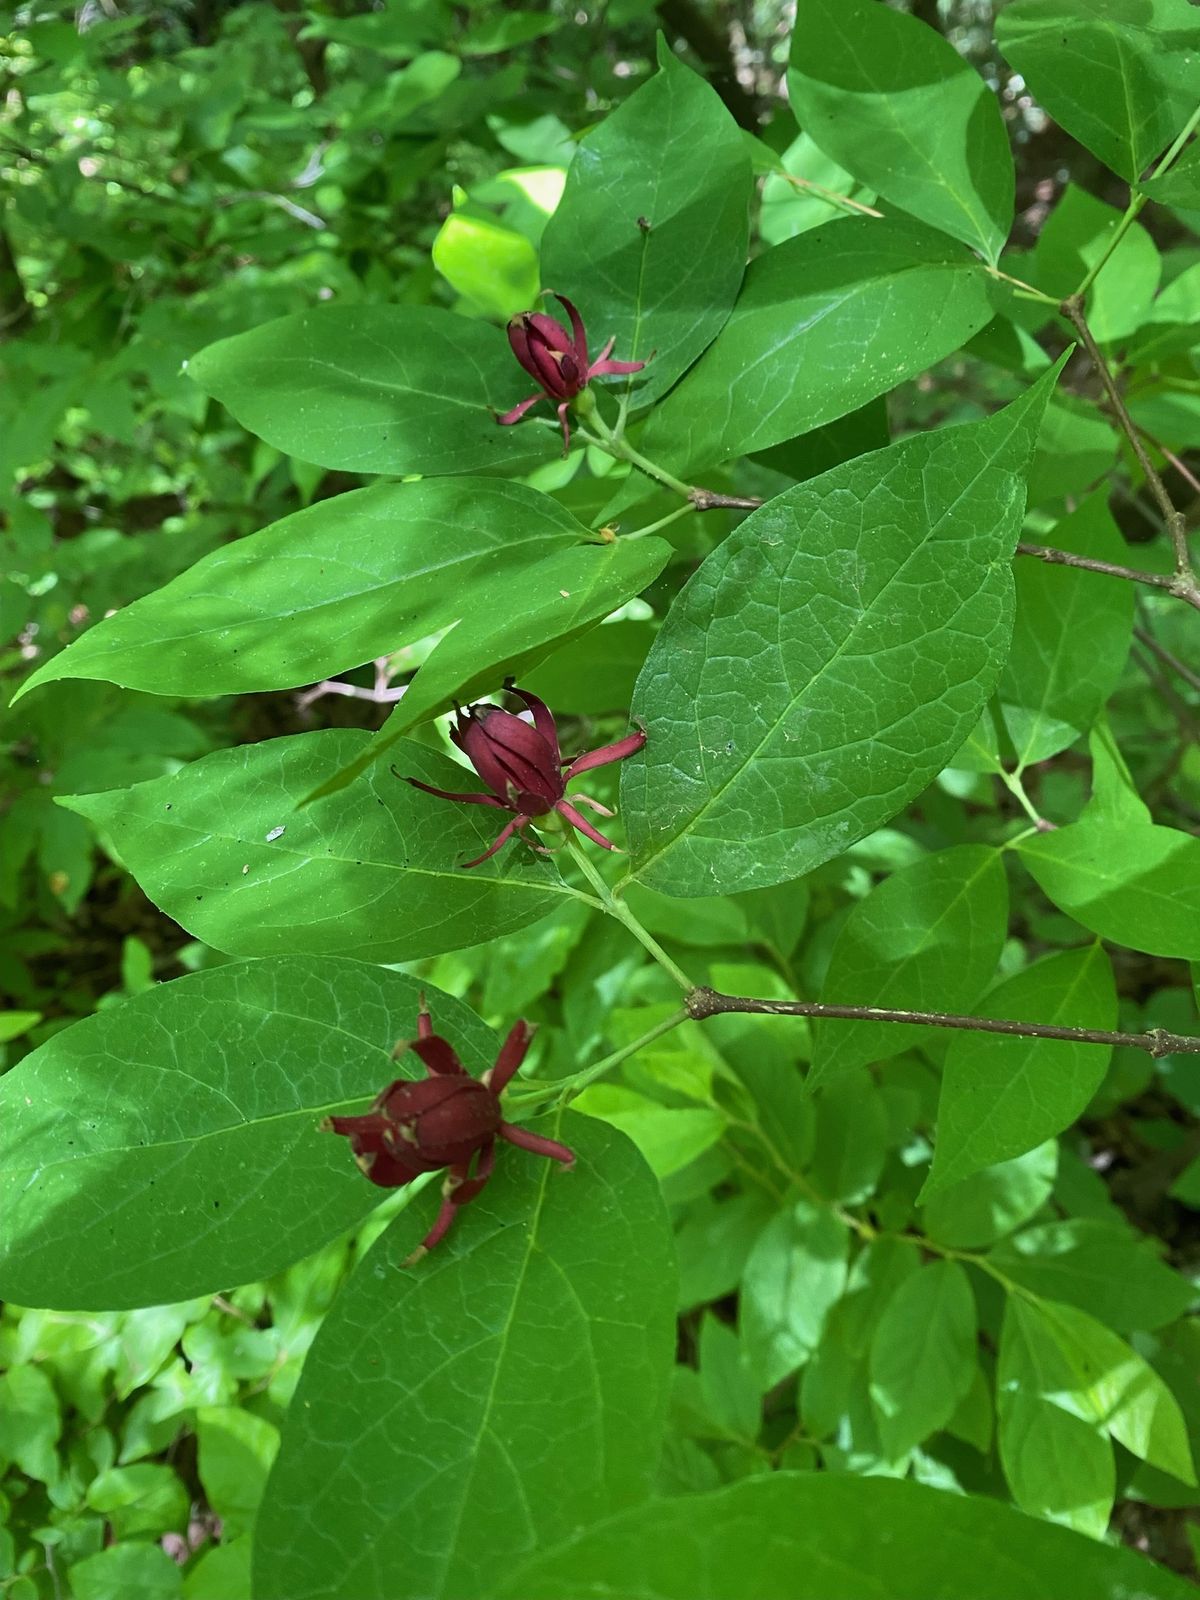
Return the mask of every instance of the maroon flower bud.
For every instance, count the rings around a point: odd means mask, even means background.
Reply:
[[[505,686],[524,701],[533,717],[533,724],[486,701],[460,710],[450,736],[492,793],[448,792],[408,776],[403,780],[435,797],[511,811],[515,815],[485,853],[464,866],[475,867],[495,854],[517,831],[525,828],[531,820],[555,811],[593,842],[614,851],[618,848],[582,816],[576,807],[583,805],[605,817],[615,813],[584,794],[565,797],[566,784],[579,773],[625,758],[641,750],[647,739],[642,731],[568,762],[562,759],[554,717],[544,702],[507,681]],[[544,847],[533,845],[534,849],[546,854]]]
[[[432,1032],[431,1018],[422,996],[417,1040],[398,1044],[394,1056],[410,1049],[419,1056],[430,1075],[420,1080],[395,1080],[377,1096],[366,1115],[327,1118],[321,1127],[349,1138],[357,1165],[373,1183],[387,1188],[404,1186],[421,1173],[449,1168],[443,1187],[443,1202],[433,1228],[405,1265],[412,1264],[445,1237],[458,1208],[478,1196],[493,1171],[496,1138],[571,1166],[575,1157],[568,1147],[504,1122],[499,1097],[521,1065],[534,1030],[522,1020],[513,1026],[493,1066],[480,1081],[469,1076],[450,1043]],[[470,1167],[477,1154],[479,1159],[473,1176]]]
[[[569,450],[569,426],[566,413],[571,403],[594,377],[635,373],[643,369],[646,362],[623,362],[610,359],[615,338],[608,341],[596,361],[589,364],[587,340],[581,316],[571,300],[550,290],[567,312],[571,325],[570,334],[561,323],[544,313],[524,312],[509,321],[508,338],[517,361],[540,386],[539,391],[496,420],[502,425],[516,424],[534,404],[544,398],[555,403],[564,439],[564,456]]]

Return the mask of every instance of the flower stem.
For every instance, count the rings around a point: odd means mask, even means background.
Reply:
[[[595,890],[604,910],[623,924],[686,993],[693,991],[694,984],[657,942],[629,909],[614,893],[606,881],[573,837],[568,837],[567,848],[587,880]]]

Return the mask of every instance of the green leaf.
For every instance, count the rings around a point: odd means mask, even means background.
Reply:
[[[494,1591],[497,1572],[607,1513],[647,1497],[657,1468],[675,1335],[670,1233],[656,1181],[626,1139],[589,1118],[565,1117],[560,1131],[579,1157],[573,1171],[505,1147],[495,1176],[436,1252],[411,1271],[400,1266],[433,1215],[433,1194],[391,1226],[341,1292],[305,1363],[255,1530],[256,1594],[260,1600],[358,1600],[365,1595],[471,1600]]]
[[[1009,1306],[1031,1346],[1036,1344],[1041,1388],[1060,1408],[1103,1430],[1138,1457],[1192,1485],[1196,1483],[1184,1419],[1176,1399],[1152,1367],[1116,1334],[1079,1308],[1054,1302],[1028,1301],[1014,1295]]]
[[[272,959],[222,966],[167,983],[59,1031],[0,1080],[2,1295],[20,1304],[82,1309],[152,1305],[216,1291],[269,1276],[362,1220],[382,1197],[355,1169],[344,1142],[318,1130],[322,1115],[373,1096],[396,1076],[420,1076],[411,1057],[392,1063],[392,1043],[415,1034],[419,991],[425,988],[436,1020],[474,1075],[494,1062],[499,1040],[462,1003],[406,976],[363,963],[327,958]]]
[[[1092,761],[1092,793],[1081,815],[1081,820],[1109,825],[1132,825],[1137,829],[1152,822],[1152,814],[1138,794],[1136,786],[1113,735],[1106,716],[1100,714],[1089,736],[1089,751]]]
[[[198,1453],[197,1470],[208,1505],[222,1520],[222,1538],[228,1540],[250,1529],[262,1497],[268,1473],[279,1449],[279,1429],[264,1418],[234,1406],[208,1406],[197,1409],[195,1427]]]
[[[1104,264],[1087,296],[1086,313],[1089,327],[1099,343],[1110,343],[1129,338],[1144,322],[1161,279],[1162,263],[1157,248],[1145,227],[1123,221],[1122,213],[1073,184],[1068,184],[1039,234],[1031,264],[1031,281],[1040,289],[1062,300],[1075,293],[1093,267]]]
[[[710,1312],[705,1312],[701,1323],[698,1342],[699,1392],[708,1416],[723,1432],[746,1441],[755,1441],[761,1424],[761,1385],[756,1382],[744,1344],[735,1332]]]
[[[845,1290],[850,1230],[830,1208],[801,1199],[776,1215],[759,1236],[746,1264],[739,1301],[739,1329],[747,1360],[763,1394],[810,1359],[820,1341],[828,1312]]]
[[[921,1194],[922,1199],[988,1166],[1029,1151],[1068,1126],[1081,1114],[1105,1075],[1112,1046],[965,1032],[956,1034],[945,1058],[933,1168]],[[978,1009],[983,1016],[1109,1030],[1116,1024],[1116,993],[1109,959],[1099,943],[1042,958],[992,990]]]
[[[874,1191],[885,1161],[889,1134],[887,1104],[875,1083],[864,1070],[856,1068],[846,1071],[818,1091],[813,1101],[817,1113],[810,1176],[818,1192],[827,1201],[853,1204],[865,1201]]]
[[[1137,187],[1163,205],[1187,209],[1200,209],[1200,143],[1193,143],[1184,150],[1168,171],[1160,177],[1151,177],[1140,182]]]
[[[1192,960],[1200,959],[1200,839],[1168,827],[1088,819],[1049,833],[1033,835],[1014,846],[1041,889],[1056,906],[1099,937],[1154,955]]]
[[[25,681],[20,691],[62,676],[98,678],[159,694],[208,695],[262,691],[308,684],[396,651],[460,623],[470,629],[483,604],[512,605],[526,583],[534,590],[542,564],[577,550],[591,535],[547,495],[500,480],[437,479],[405,484],[382,484],[326,500],[212,552],[179,577],[97,624]]]
[[[1094,1426],[1063,1406],[1058,1386],[1063,1362],[1037,1307],[1016,1295],[1008,1298],[1002,1329],[997,1374],[997,1441],[1003,1472],[1017,1505],[1035,1516],[1058,1522],[1098,1540],[1104,1537],[1115,1494],[1115,1469],[1111,1444]]]
[[[746,261],[752,173],[742,134],[714,89],[675,58],[660,35],[658,50],[659,71],[579,142],[559,205],[548,223],[542,242],[542,280],[576,302],[587,327],[592,354],[615,336],[615,359],[649,362],[631,381],[635,405],[642,406],[663,395],[718,334],[737,296]]]
[[[638,445],[644,454],[682,474],[742,453],[762,450],[845,415],[954,352],[993,318],[995,287],[975,258],[940,235],[907,221],[851,218],[804,234],[764,253],[750,265],[737,303],[719,335],[696,366],[653,413]],[[940,309],[936,319],[926,315],[931,303]],[[864,342],[863,326],[871,327],[872,337]]]
[[[1024,474],[1056,367],[1014,404],[985,422],[907,439],[787,491],[754,513],[708,557],[673,603],[638,681],[633,707],[651,731],[645,751],[622,773],[622,794],[636,878],[661,891],[689,897],[758,887],[801,876],[885,823],[927,785],[967,736],[994,685],[1009,645],[1013,588],[1010,562],[1024,507]]]
[[[556,453],[558,430],[530,425],[500,428],[494,418],[522,398],[528,385],[500,329],[435,308],[391,305],[320,306],[208,345],[186,363],[189,376],[230,410],[240,424],[286,453],[327,468],[366,473],[438,475],[500,468],[519,471]]]
[[[996,17],[996,38],[1006,58],[1025,80],[1032,95],[1063,128],[1120,175],[1132,183],[1181,130],[1196,104],[1196,57],[1200,47],[1200,19],[1187,0],[1017,0]]]
[[[87,1507],[102,1514],[111,1525],[117,1542],[147,1534],[156,1537],[170,1530],[181,1532],[187,1529],[190,1509],[190,1498],[178,1476],[168,1465],[139,1463],[134,1465],[113,1467],[101,1472],[88,1486],[86,1500]]]
[[[912,1010],[967,1010],[992,978],[1007,931],[1008,890],[1001,856],[990,848],[972,845],[956,847],[929,855],[880,882],[867,897],[854,905],[835,943],[821,994],[829,1003]],[[813,1062],[808,1081],[813,1086],[850,1069],[902,1053],[934,1034],[932,1029],[867,1022],[815,1022]]]
[[[684,1168],[717,1142],[725,1131],[725,1119],[719,1111],[705,1107],[667,1107],[623,1085],[602,1083],[584,1090],[574,1102],[577,1111],[599,1119],[620,1130],[634,1143],[653,1172],[660,1179]]]
[[[8,1371],[0,1375],[0,1462],[14,1465],[24,1477],[47,1484],[56,1483],[61,1473],[55,1446],[62,1431],[61,1409],[53,1384],[41,1366],[23,1362],[11,1365]],[[0,1083],[7,1085],[18,1075],[14,1068]],[[36,1299],[26,1298],[26,1304],[37,1304]]]
[[[70,1568],[69,1579],[74,1600],[113,1600],[116,1595],[123,1600],[177,1600],[182,1592],[183,1577],[181,1569],[159,1545],[134,1540],[113,1545],[74,1563]]]
[[[452,707],[456,695],[464,702],[545,659],[558,644],[568,643],[641,592],[659,574],[673,553],[666,540],[648,538],[601,545],[580,545],[553,554],[506,583],[490,581],[473,592],[462,606],[462,623],[440,642],[413,680],[374,743],[375,756],[422,720]]]
[[[1058,1147],[1055,1140],[1049,1140],[1020,1156],[989,1166],[934,1193],[924,1205],[922,1231],[938,1243],[956,1248],[977,1248],[991,1244],[1037,1213],[1052,1193],[1058,1168]]]
[[[1115,688],[1123,671],[1130,646],[1134,608],[1133,586],[1096,573],[1027,559],[1015,567],[1017,604],[1011,651],[997,687],[1007,730],[1018,759],[1018,770],[1059,753],[1089,729]],[[1106,494],[1101,490],[1053,528],[1045,541],[1067,551],[1120,564],[1128,562],[1128,550],[1108,510]]]
[[[656,1500],[590,1527],[527,1562],[492,1591],[499,1600],[591,1600],[598,1595],[620,1595],[622,1600],[753,1600],[786,1595],[791,1600],[947,1600],[1063,1600],[1064,1595],[1085,1594],[1092,1600],[1187,1600],[1194,1592],[1184,1580],[1120,1546],[1106,1546],[1025,1516],[993,1499],[953,1494],[911,1482],[839,1475],[782,1472],[671,1500]]]
[[[374,767],[352,791],[297,808],[307,792],[370,749],[370,735],[358,730],[324,730],[216,752],[167,776],[123,790],[66,798],[63,803],[92,820],[112,842],[121,860],[154,901],[197,937],[233,955],[298,953],[352,955],[383,962],[407,960],[499,937],[539,919],[571,898],[553,866],[517,843],[479,867],[465,872],[459,863],[477,857],[496,836],[504,816],[490,808],[442,801],[416,790],[383,767]],[[407,740],[397,750],[398,771],[454,792],[478,787],[461,765]]]
[[[900,1283],[886,1304],[870,1346],[870,1392],[885,1447],[891,1455],[900,1456],[946,1425],[970,1388],[976,1369],[976,1314],[973,1294],[964,1268],[952,1260],[928,1263]]]
[[[857,179],[920,220],[968,244],[995,266],[1012,224],[1014,195],[1013,163],[998,102],[971,66],[934,28],[870,0],[799,0],[792,37],[787,89],[792,110],[807,135]]]
[[[433,265],[459,295],[486,315],[503,321],[535,305],[539,287],[538,255],[532,243],[521,234],[488,219],[455,212],[448,217],[431,243]]]
[[[989,1254],[989,1259],[1002,1274],[1040,1297],[1073,1305],[1120,1332],[1155,1329],[1182,1316],[1195,1303],[1197,1291],[1190,1282],[1157,1259],[1150,1241],[1098,1220],[1074,1218],[1030,1228],[1002,1241]]]

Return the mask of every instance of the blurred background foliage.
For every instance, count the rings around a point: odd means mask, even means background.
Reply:
[[[213,340],[322,301],[429,303],[499,320],[530,305],[540,287],[536,247],[579,136],[653,71],[656,29],[795,175],[869,201],[796,127],[783,93],[790,11],[784,0],[397,0],[377,6],[91,0],[0,8],[0,663],[6,691],[97,618],[155,588],[212,548],[357,483],[253,440],[186,378],[187,357]],[[304,1353],[343,1275],[381,1223],[337,1245],[272,1282],[183,1306],[94,1316],[4,1308],[0,1330],[0,1596],[146,1596],[236,1599],[247,1592],[247,1531]],[[169,772],[213,748],[314,727],[379,725],[388,683],[416,660],[394,659],[311,691],[182,702],[81,681],[54,683],[0,718],[0,1059],[10,1064],[61,1026],[181,972],[223,960],[160,914],[55,796],[122,786]],[[767,1162],[734,1103],[711,1104],[717,1055],[762,1093],[762,1071],[808,1054],[801,1027],[730,1017],[704,1035],[682,1028],[593,1094],[593,1108],[636,1135],[678,1212],[687,1369],[666,1486],[683,1490],[778,1464],[809,1465],[811,1450],[782,1425],[754,1438],[758,1388],[711,1308],[730,1295],[793,1167],[818,1162],[823,1189],[848,1204],[886,1185],[902,1227],[920,1180],[910,1126],[931,1120],[937,1080],[919,1056],[900,1057],[882,1088],[862,1074],[822,1102],[819,1140],[808,1109],[777,1106],[782,1147]],[[629,897],[651,931],[688,948],[690,968],[726,990],[817,993],[839,928],[881,874],[976,834],[978,814],[1014,811],[995,779],[966,769],[947,774],[915,814],[788,891],[679,904],[645,892]],[[1159,1233],[1184,1271],[1199,1265],[1184,1114],[1200,1109],[1196,1069],[1120,1051],[1081,1131],[1003,1180],[1017,1218],[1065,1214]],[[504,1025],[519,1013],[547,1021],[540,1071],[558,1073],[646,1028],[645,1006],[671,998],[619,927],[567,917],[505,941],[420,964],[419,972]],[[1044,116],[994,49],[991,0],[914,0],[907,8],[946,34],[998,91],[1016,152],[1021,273],[1051,289],[1125,200],[1124,186]],[[1138,645],[1108,713],[1142,793],[1188,828],[1200,820],[1200,660],[1186,633],[1190,612],[1154,595],[1139,601],[1160,653]],[[969,352],[889,397],[890,433],[982,415],[1024,382],[1031,351],[993,325]],[[1184,216],[1154,209],[1113,262],[1109,343],[1139,325],[1129,306],[1200,262]],[[1060,399],[1040,459],[1048,520],[1113,466],[1115,437],[1097,414]],[[592,717],[626,703],[653,613],[648,604],[611,629],[605,701],[565,651],[544,680],[584,748]],[[1128,1537],[1185,1570],[1191,1560],[1181,1487],[1128,1459],[1123,1469]],[[1145,401],[1180,455],[1200,450],[1200,395],[1182,303],[1152,325],[1155,360],[1180,363],[1178,381]],[[1123,1025],[1191,1028],[1192,1004],[1181,966],[1123,953]],[[831,219],[820,195],[769,175],[755,221],[760,248]],[[1014,909],[1012,962],[1074,937],[1030,897]],[[1038,781],[1067,815],[1081,808],[1090,769],[1080,750]],[[1139,494],[1125,487],[1112,506],[1128,540],[1156,531]],[[1160,1338],[1164,1366],[1195,1371],[1194,1335],[1181,1323]],[[722,532],[712,518],[678,540],[684,569]],[[990,1418],[963,1407],[958,1456],[990,1434]],[[539,486],[586,495],[557,462]],[[973,1491],[988,1492],[987,1470],[960,1469]],[[961,1468],[926,1459],[930,1482]],[[744,1167],[760,1178],[729,1188]]]

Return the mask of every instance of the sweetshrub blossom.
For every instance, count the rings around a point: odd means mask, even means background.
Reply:
[[[432,1031],[432,1020],[422,996],[417,1039],[397,1044],[395,1056],[412,1049],[428,1070],[424,1080],[395,1080],[377,1096],[366,1114],[328,1117],[321,1127],[348,1138],[358,1167],[370,1181],[384,1188],[402,1187],[422,1173],[449,1168],[442,1187],[443,1202],[431,1231],[404,1265],[414,1263],[444,1238],[460,1207],[478,1196],[493,1171],[497,1138],[571,1167],[575,1154],[567,1147],[504,1121],[499,1096],[520,1067],[535,1030],[523,1020],[514,1024],[494,1064],[479,1080],[467,1073],[451,1043]],[[477,1154],[479,1159],[472,1176],[471,1165]]]
[[[509,683],[505,686],[524,701],[533,716],[533,724],[486,701],[459,710],[449,737],[462,750],[491,793],[445,791],[408,776],[405,780],[422,791],[444,799],[502,809],[515,813],[486,852],[464,866],[471,869],[491,857],[519,830],[535,819],[555,811],[593,842],[613,851],[618,848],[582,816],[577,807],[582,805],[608,818],[615,813],[586,795],[565,796],[566,784],[580,773],[628,757],[642,748],[647,736],[641,731],[567,762],[561,755],[554,716],[543,701]]]
[[[516,424],[534,404],[543,398],[555,403],[563,434],[565,456],[569,450],[570,431],[566,413],[572,401],[598,376],[637,373],[647,363],[610,360],[615,337],[609,340],[595,361],[590,363],[586,333],[582,319],[575,305],[563,295],[554,294],[570,318],[571,331],[545,313],[524,312],[510,320],[507,330],[509,341],[518,362],[540,386],[539,391],[496,420],[502,425]]]

